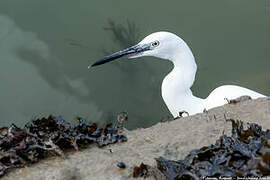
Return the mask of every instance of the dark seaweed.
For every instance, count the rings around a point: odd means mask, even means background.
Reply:
[[[201,179],[207,177],[260,177],[270,175],[270,130],[263,131],[261,127],[254,123],[248,124],[248,128],[244,129],[242,121],[236,121],[229,119],[232,123],[232,135],[231,137],[224,135],[219,138],[214,145],[202,147],[201,149],[191,151],[184,160],[174,161],[166,159],[162,157],[156,158],[157,166],[160,171],[170,180],[187,179]]]
[[[139,177],[143,177],[145,178],[149,176],[149,168],[151,167],[143,163],[141,163],[140,166],[135,166],[133,169],[133,177],[135,178]]]
[[[140,34],[140,30],[139,29],[134,22],[127,20],[126,26],[122,25],[123,24],[118,24],[114,21],[112,19],[108,19],[108,27],[105,27],[104,30],[112,32],[114,37],[113,41],[117,43],[120,47],[124,48],[135,45],[135,44],[139,38]]]
[[[96,123],[89,124],[80,118],[77,118],[79,124],[72,126],[60,117],[50,116],[47,118],[35,119],[25,125],[26,126],[22,129],[13,124],[8,128],[6,127],[0,128],[0,177],[6,173],[8,169],[19,167],[36,162],[39,160],[52,155],[58,155],[65,158],[64,150],[71,149],[80,150],[78,149],[89,145],[87,144],[96,143],[100,147],[114,143],[127,141],[127,137],[118,133],[118,126],[113,126],[113,124],[108,124],[103,128],[98,128]]]

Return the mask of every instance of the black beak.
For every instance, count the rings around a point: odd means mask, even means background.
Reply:
[[[111,55],[107,56],[102,59],[98,61],[97,61],[91,65],[88,66],[88,68],[103,64],[114,60],[123,57],[128,57],[126,56],[132,57],[130,56],[136,55],[140,53],[145,51],[150,50],[150,44],[146,44],[142,45],[138,44],[137,45],[130,47],[121,51],[115,53]]]

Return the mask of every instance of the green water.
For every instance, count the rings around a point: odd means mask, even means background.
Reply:
[[[206,97],[213,88],[223,84],[238,84],[270,96],[270,0],[225,0],[221,1],[207,0],[179,0],[165,1],[160,0],[136,1],[116,0],[112,1],[92,0],[0,0],[0,126],[16,123],[21,125],[32,118],[50,114],[61,115],[67,120],[73,121],[76,116],[81,116],[90,121],[97,121],[101,123],[115,119],[118,112],[127,111],[129,115],[128,128],[146,127],[156,123],[170,115],[161,97],[160,88],[162,80],[172,67],[168,61],[152,58],[142,58],[135,60],[123,59],[88,71],[87,66],[108,53],[119,50],[132,41],[138,42],[145,36],[153,32],[164,30],[173,32],[179,35],[190,45],[198,65],[198,72],[193,89],[195,94],[201,97]],[[117,39],[112,32],[106,28],[110,27],[109,22],[114,22],[118,27],[127,28],[129,23],[136,28],[131,27],[135,36],[127,41]]]

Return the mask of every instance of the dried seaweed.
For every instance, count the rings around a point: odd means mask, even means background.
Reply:
[[[214,145],[202,147],[200,150],[193,150],[188,154],[184,160],[174,161],[166,159],[162,157],[156,158],[157,166],[160,171],[170,180],[187,179],[200,179],[206,177],[256,177],[260,177],[270,175],[270,130],[263,131],[261,127],[254,123],[249,124],[247,129],[244,129],[242,121],[229,120],[232,122],[232,135],[231,137],[224,135],[219,138]]]
[[[96,123],[89,124],[80,118],[77,118],[78,122],[78,125],[72,126],[60,117],[50,116],[47,118],[42,118],[33,120],[25,125],[26,126],[22,129],[13,124],[8,128],[6,127],[0,128],[0,176],[4,175],[8,169],[25,166],[24,165],[36,162],[41,159],[51,155],[58,155],[65,158],[64,151],[72,148],[77,150],[91,143],[96,143],[100,147],[114,143],[127,141],[126,136],[119,134],[117,126],[113,126],[113,124],[108,124],[103,128],[98,128]]]
[[[143,177],[145,178],[149,176],[149,168],[151,168],[151,167],[143,163],[141,163],[140,166],[135,166],[133,169],[133,177],[135,178],[139,177]]]

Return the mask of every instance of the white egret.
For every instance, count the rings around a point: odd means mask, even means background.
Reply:
[[[249,96],[253,99],[266,96],[243,87],[232,85],[225,85],[214,89],[206,99],[199,98],[193,95],[191,88],[194,82],[197,69],[197,66],[193,55],[189,47],[181,38],[174,34],[169,32],[157,32],[149,35],[136,45],[115,53],[96,62],[88,67],[91,67],[106,63],[121,57],[135,58],[145,56],[152,56],[168,60],[172,62],[174,66],[173,70],[164,78],[161,89],[163,98],[169,110],[174,117],[178,117],[179,112],[186,111],[190,115],[203,112],[206,108],[206,110],[228,103],[228,100],[234,99],[244,95]]]

